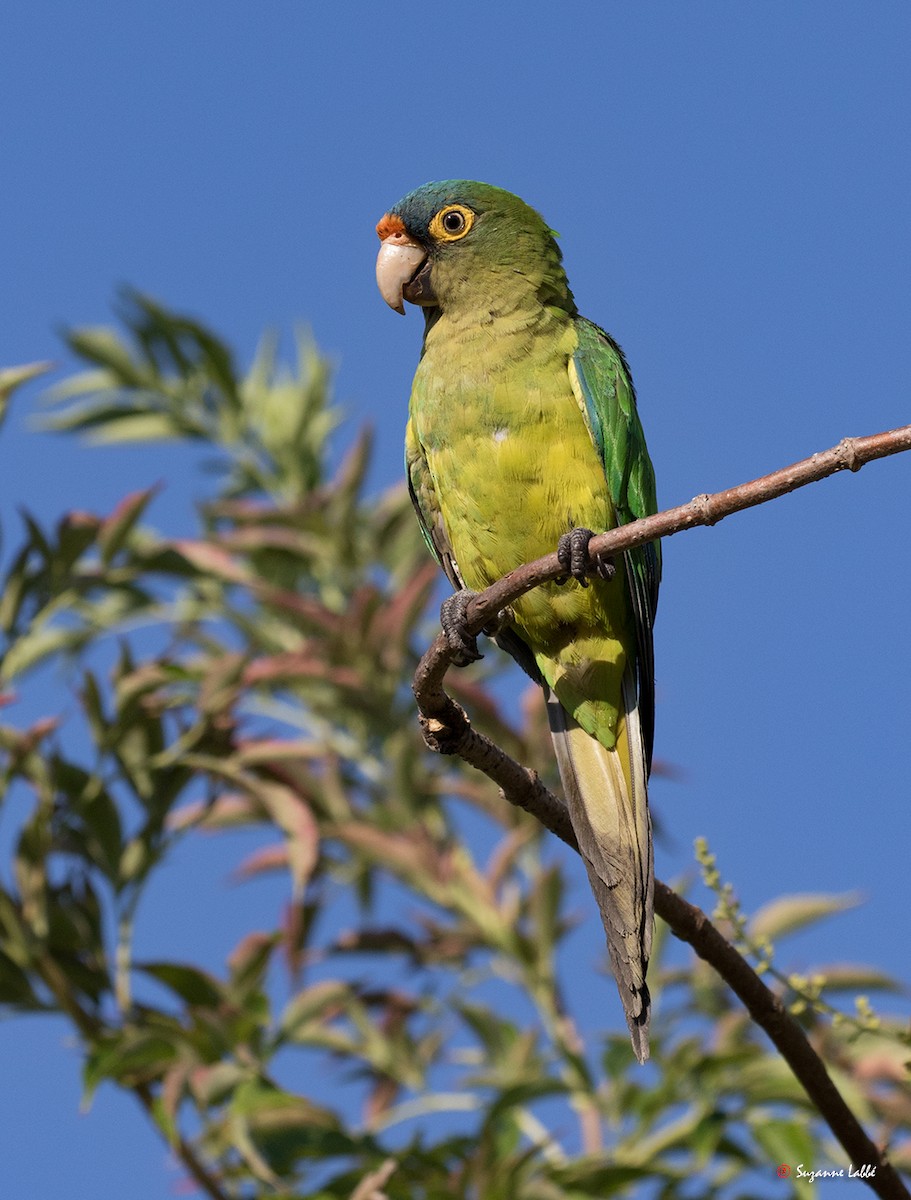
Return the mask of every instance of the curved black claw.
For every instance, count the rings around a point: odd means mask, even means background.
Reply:
[[[594,557],[589,554],[589,543],[595,534],[591,529],[576,527],[570,531],[561,535],[558,542],[557,553],[560,562],[566,574],[555,581],[559,584],[566,583],[571,576],[583,587],[588,587],[588,574],[593,573],[605,582],[613,578],[616,568],[609,558]]]
[[[450,648],[453,652],[455,665],[462,667],[479,660],[483,657],[478,648],[476,636],[469,634],[466,629],[467,621],[467,606],[477,593],[469,589],[461,589],[446,599],[441,606],[440,617],[441,625]]]

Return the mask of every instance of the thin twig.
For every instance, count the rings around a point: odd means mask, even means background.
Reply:
[[[190,1143],[179,1132],[173,1141],[168,1142],[174,1153],[179,1159],[188,1173],[204,1193],[212,1200],[228,1200],[228,1194],[221,1188],[217,1179],[209,1170]],[[155,1125],[155,1094],[147,1084],[136,1084],[131,1089]]]
[[[655,910],[673,931],[713,967],[745,1005],[753,1021],[765,1031],[784,1058],[855,1167],[873,1166],[876,1173],[865,1181],[882,1200],[909,1200],[909,1191],[882,1151],[871,1141],[833,1083],[826,1068],[798,1024],[752,968],[703,913],[661,882],[655,884]],[[599,535],[590,542],[590,553],[606,557],[696,526],[714,524],[731,514],[768,501],[842,470],[858,471],[868,461],[911,449],[911,425],[868,437],[846,439],[831,449],[753,481],[712,495],[701,495],[686,504]],[[413,682],[425,739],[438,752],[457,755],[496,781],[509,802],[529,812],[575,851],[578,847],[566,807],[541,782],[536,773],[518,764],[488,738],[473,729],[464,712],[443,689],[444,677],[452,662],[452,652],[441,633],[420,661]],[[514,570],[473,599],[468,609],[469,631],[477,634],[497,613],[533,587],[564,574],[556,552]]]

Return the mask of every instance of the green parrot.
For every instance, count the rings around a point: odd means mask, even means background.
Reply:
[[[658,542],[624,553],[619,564],[591,560],[587,549],[591,535],[656,512],[655,484],[625,357],[613,338],[577,313],[554,234],[538,213],[510,192],[479,182],[452,180],[425,184],[402,199],[378,223],[377,285],[389,306],[404,314],[403,299],[424,308],[425,326],[422,352],[413,385],[406,439],[406,469],[411,494],[425,539],[457,592],[443,607],[443,626],[462,663],[477,657],[476,644],[463,632],[466,599],[521,564],[557,549],[567,577],[523,595],[507,612],[496,639],[542,685],[567,806],[604,924],[610,959],[638,1059],[647,1059],[650,1003],[646,974],[652,938],[654,875],[647,788],[654,728],[653,628],[661,564]]]

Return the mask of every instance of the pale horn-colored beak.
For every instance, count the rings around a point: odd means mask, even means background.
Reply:
[[[415,274],[427,255],[427,250],[411,239],[404,230],[396,230],[383,239],[379,252],[376,265],[376,277],[379,290],[386,303],[400,314],[404,315],[403,290]]]

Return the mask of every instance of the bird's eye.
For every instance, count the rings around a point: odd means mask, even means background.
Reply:
[[[429,230],[432,236],[439,241],[445,242],[458,240],[466,235],[473,225],[475,218],[475,213],[466,206],[458,204],[451,204],[440,210],[433,218],[430,224]]]

